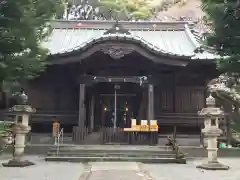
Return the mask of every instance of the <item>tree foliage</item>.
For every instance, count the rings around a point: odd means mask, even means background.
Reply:
[[[116,13],[117,18],[121,19],[122,20],[132,20],[130,19],[138,20],[142,20],[149,19],[153,14],[152,7],[150,7],[148,1],[144,0],[100,0],[100,5],[105,8],[106,8],[110,11],[112,11]]]
[[[240,74],[240,0],[202,0],[202,8],[206,15],[204,19],[207,25],[211,28],[211,32],[207,37],[207,44],[216,48],[217,52],[223,57],[226,57],[219,60],[219,68],[231,74]]]
[[[49,20],[56,16],[63,11],[62,0],[2,0],[0,3],[0,72],[0,84],[4,81],[13,81],[27,79],[35,77],[38,73],[44,70],[46,64],[45,61],[48,51],[41,46],[41,42],[50,34],[51,28],[49,24],[48,25]]]

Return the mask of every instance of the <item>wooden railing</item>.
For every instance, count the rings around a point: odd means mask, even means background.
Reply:
[[[105,144],[118,143],[127,143],[128,139],[128,137],[126,133],[124,133],[122,128],[116,127],[118,128],[106,127],[102,127],[100,130],[100,136],[101,144]]]
[[[158,133],[156,132],[130,132],[126,132],[121,128],[106,127],[102,127],[100,131],[101,135],[100,139],[102,144],[120,143],[136,145],[154,145],[158,144]]]
[[[99,132],[99,136],[98,140],[94,139],[92,143],[90,138],[87,137],[90,136],[88,137],[92,136],[88,133],[88,128],[86,127],[80,127],[76,126],[74,127],[73,128],[72,139],[74,143],[81,144],[87,143],[88,144],[96,143],[99,144],[116,144],[114,143],[121,144],[144,145],[154,145],[158,144],[158,133],[156,132],[144,132],[146,133],[140,132],[124,132],[122,128],[116,127],[118,128],[108,127],[104,127],[100,128]],[[85,141],[87,140],[88,142]]]
[[[72,136],[72,141],[75,143],[81,144],[84,143],[85,140],[88,134],[88,129],[87,127],[83,127],[75,126],[73,127]]]
[[[158,124],[161,125],[175,125],[192,126],[199,126],[203,125],[203,117],[198,116],[196,113],[162,113],[164,114],[160,114],[155,118],[158,120]]]

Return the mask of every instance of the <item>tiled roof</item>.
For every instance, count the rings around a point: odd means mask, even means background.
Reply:
[[[53,24],[53,31],[51,35],[48,40],[43,43],[43,46],[49,49],[51,55],[54,55],[70,53],[73,51],[79,51],[97,42],[103,41],[102,42],[120,39],[121,40],[131,41],[145,47],[146,48],[151,51],[162,54],[176,56],[183,56],[195,59],[214,59],[214,55],[209,53],[196,54],[195,51],[200,45],[193,35],[185,22],[120,22],[125,28],[129,30],[130,34],[103,34],[109,29],[113,26],[114,22],[106,21],[54,21]]]

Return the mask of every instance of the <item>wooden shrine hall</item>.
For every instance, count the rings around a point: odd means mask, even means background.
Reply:
[[[197,112],[205,106],[205,96],[207,83],[218,75],[214,61],[216,55],[202,49],[197,39],[186,22],[124,22],[102,21],[52,21],[53,32],[43,46],[49,49],[48,66],[46,71],[37,78],[28,83],[26,90],[28,94],[30,103],[37,111],[32,117],[32,126],[33,132],[50,132],[53,120],[58,120],[66,132],[71,132],[74,126],[87,127],[89,133],[98,131],[102,127],[128,127],[131,119],[156,119],[160,128],[159,133],[171,133],[176,126],[179,133],[199,133],[203,123],[202,119],[198,117]]]

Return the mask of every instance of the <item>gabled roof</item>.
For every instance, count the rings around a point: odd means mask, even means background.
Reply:
[[[49,49],[51,55],[69,55],[72,53],[84,50],[97,43],[103,43],[107,41],[119,41],[138,44],[138,45],[147,49],[156,55],[177,57],[187,59],[214,59],[216,55],[206,52],[197,53],[196,50],[201,46],[189,29],[187,22],[118,22],[124,28],[121,32],[119,31],[113,32],[112,29],[117,22],[111,21],[68,21],[58,20],[52,22],[53,31],[50,37],[43,44],[43,46]]]

